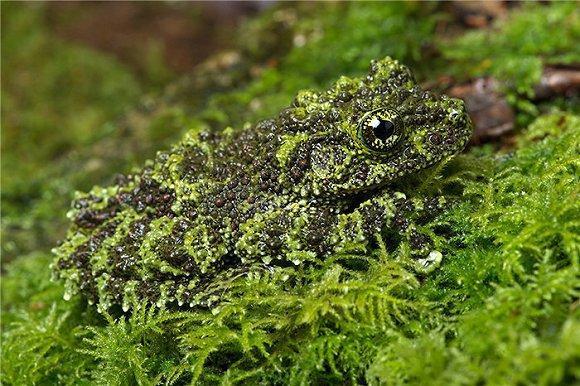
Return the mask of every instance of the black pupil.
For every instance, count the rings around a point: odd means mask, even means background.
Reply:
[[[394,123],[388,120],[380,120],[379,124],[377,126],[373,127],[373,132],[376,138],[377,138],[383,141],[387,139],[393,134],[394,130]]]

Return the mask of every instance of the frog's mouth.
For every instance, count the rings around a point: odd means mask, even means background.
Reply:
[[[339,205],[341,213],[349,214],[356,210],[364,203],[379,195],[379,192],[385,192],[379,188],[379,190],[375,190],[369,189],[364,191],[360,191],[349,195],[345,195],[342,199],[341,205]]]

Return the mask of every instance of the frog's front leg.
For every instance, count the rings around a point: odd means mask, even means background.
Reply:
[[[388,242],[396,244],[386,246],[393,250],[397,250],[404,255],[408,255],[417,261],[417,265],[422,269],[428,270],[437,265],[441,259],[441,253],[435,250],[434,234],[423,225],[438,214],[447,205],[444,197],[440,196],[424,198],[407,198],[404,193],[388,191],[381,195],[368,200],[362,203],[351,213],[342,214],[338,216],[337,226],[331,237],[335,252],[364,252],[368,249],[368,245],[384,235],[391,235],[395,237],[387,237]]]
[[[396,215],[392,223],[392,229],[402,236],[402,241],[399,250],[404,255],[408,255],[417,261],[419,268],[428,271],[435,268],[442,259],[442,254],[437,250],[439,246],[441,238],[425,225],[439,214],[442,210],[448,206],[448,202],[444,196],[436,196],[421,198],[406,198],[403,194],[396,202]]]
[[[398,206],[398,200],[405,197],[391,192],[368,200],[348,210],[348,205],[331,204],[321,205],[304,201],[294,202],[284,207],[262,213],[257,213],[250,219],[240,226],[241,237],[236,243],[236,252],[241,258],[242,262],[260,260],[266,263],[279,260],[299,264],[304,261],[322,259],[332,253],[351,253],[358,254],[365,253],[377,234],[389,227],[402,211]]]

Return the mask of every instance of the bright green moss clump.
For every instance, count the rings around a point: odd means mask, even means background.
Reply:
[[[504,81],[517,92],[521,94],[530,93],[531,89],[539,80],[543,64],[568,64],[577,63],[580,59],[580,47],[576,44],[580,36],[580,13],[575,2],[560,2],[549,7],[539,7],[535,4],[529,4],[505,18],[496,22],[493,29],[469,32],[457,39],[441,44],[444,56],[456,64],[452,70],[459,77],[474,76],[492,75]]]
[[[541,117],[529,127],[520,142],[520,147],[511,158],[498,162],[489,182],[470,182],[465,193],[473,199],[447,214],[454,228],[465,232],[455,240],[461,248],[457,248],[438,274],[430,277],[421,290],[422,295],[434,302],[446,321],[437,328],[412,337],[398,337],[393,345],[383,348],[366,374],[385,382],[403,382],[439,384],[477,384],[483,382],[491,384],[571,384],[579,375],[578,359],[580,354],[579,314],[574,302],[578,295],[579,271],[578,183],[580,120],[578,116],[554,114]]]

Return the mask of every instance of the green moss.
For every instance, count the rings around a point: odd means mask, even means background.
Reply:
[[[425,331],[417,336],[399,338],[395,345],[383,348],[366,375],[385,383],[478,384],[567,384],[578,376],[578,367],[573,364],[580,354],[580,337],[577,332],[579,315],[573,302],[577,295],[578,273],[578,226],[575,220],[580,212],[577,200],[578,184],[580,121],[577,116],[556,114],[541,117],[529,128],[520,141],[520,147],[509,160],[498,162],[489,182],[470,182],[465,193],[473,198],[447,214],[454,228],[464,233],[454,241],[468,247],[454,248],[453,257],[421,287],[421,292],[443,310],[441,326],[433,331]],[[548,137],[536,143],[530,140],[549,133]],[[430,358],[429,366],[425,366],[424,358]]]
[[[518,117],[522,125],[530,122],[530,117],[538,114],[536,106],[528,101],[534,94],[533,87],[539,82],[544,65],[553,64],[571,64],[580,62],[580,49],[577,43],[580,38],[580,14],[576,3],[564,1],[552,4],[547,8],[536,3],[528,3],[520,9],[497,21],[492,29],[470,32],[458,38],[440,44],[443,59],[454,64],[446,70],[458,78],[492,76],[499,80],[507,95],[508,101],[523,113]]]
[[[64,234],[67,225],[64,214],[69,206],[75,190],[88,190],[96,183],[108,183],[115,173],[127,172],[134,166],[153,156],[157,150],[189,126],[192,118],[186,117],[181,105],[169,104],[162,98],[152,101],[150,97],[142,97],[141,92],[155,86],[140,83],[131,70],[107,55],[59,39],[50,32],[47,23],[48,13],[47,6],[42,4],[18,4],[2,3],[2,93],[2,234],[2,253],[5,262],[18,256],[38,250],[49,250]],[[153,84],[159,79],[149,79]]]
[[[391,56],[412,67],[415,73],[425,74],[430,67],[421,48],[432,42],[434,29],[440,16],[435,5],[392,2],[388,3],[371,3],[305,4],[294,8],[275,10],[254,21],[247,28],[254,33],[267,34],[272,27],[272,19],[277,20],[276,26],[284,22],[285,29],[278,44],[287,49],[270,51],[275,55],[275,65],[261,68],[259,76],[251,82],[231,92],[217,94],[210,98],[206,109],[200,115],[217,129],[227,126],[239,126],[246,121],[253,121],[271,116],[288,103],[289,98],[300,90],[310,88],[323,88],[340,75],[353,76],[366,71],[370,60],[387,56]],[[249,51],[258,57],[262,56],[254,45],[255,38],[244,35],[245,39],[240,42],[242,47],[254,47]],[[351,34],[344,33],[352,30]],[[318,17],[311,17],[313,13]],[[268,53],[267,47],[263,48]]]
[[[497,21],[492,29],[469,32],[459,38],[442,44],[443,56],[458,63],[453,69],[455,73],[471,76],[493,75],[504,81],[521,93],[526,93],[538,78],[529,79],[522,74],[532,75],[537,67],[545,63],[571,64],[580,61],[580,50],[575,43],[580,36],[580,15],[574,2],[560,2],[547,7],[530,3]]]
[[[127,71],[109,58],[81,47],[71,46],[51,36],[46,30],[42,21],[44,15],[42,7],[27,7],[11,4],[3,7],[2,24],[2,73],[3,77],[2,88],[3,100],[2,104],[3,150],[8,150],[3,157],[3,166],[8,173],[2,174],[3,193],[12,199],[29,197],[32,184],[24,182],[20,176],[29,175],[41,180],[44,166],[72,148],[91,142],[95,135],[93,129],[120,114],[127,105],[136,101],[139,93],[139,86]]]

